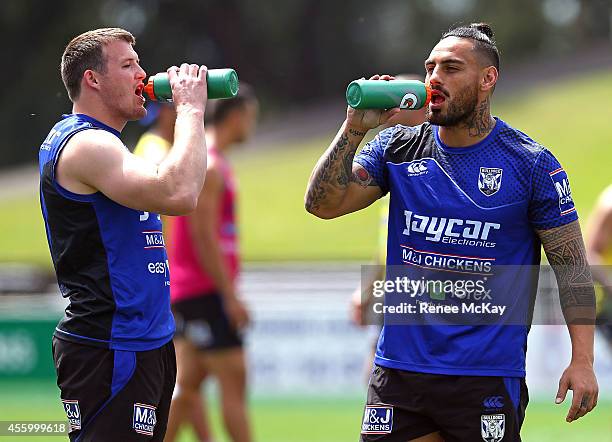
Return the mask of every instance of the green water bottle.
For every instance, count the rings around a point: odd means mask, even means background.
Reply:
[[[237,95],[239,87],[239,82],[238,77],[234,69],[212,69],[207,71],[207,85],[208,99],[216,99],[231,98]],[[172,92],[167,73],[163,72],[151,76],[145,86],[144,91],[150,100],[172,102]]]
[[[346,97],[347,103],[352,107],[356,109],[387,109],[396,108],[412,110],[419,109],[427,105],[431,98],[431,90],[427,84],[417,80],[370,80],[360,79],[352,82],[347,86]]]

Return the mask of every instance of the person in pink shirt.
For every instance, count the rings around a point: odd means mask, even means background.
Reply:
[[[218,380],[221,397],[222,414],[226,430],[234,442],[251,442],[251,434],[246,406],[246,366],[241,333],[249,322],[249,313],[237,294],[237,281],[240,263],[235,209],[236,185],[231,166],[226,157],[228,150],[248,139],[255,125],[258,111],[258,103],[249,85],[241,84],[239,93],[235,98],[215,101],[207,110],[206,116],[208,155],[207,177],[196,208],[192,215],[173,218],[170,229],[169,254],[171,273],[171,301],[177,327],[175,338],[178,372],[166,438],[166,442],[174,440],[180,425],[189,415],[200,394],[200,386],[208,375]]]

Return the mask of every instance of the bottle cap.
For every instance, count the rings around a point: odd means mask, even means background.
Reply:
[[[150,100],[155,101],[157,101],[157,98],[155,96],[154,91],[153,76],[150,76],[144,88],[144,92]]]

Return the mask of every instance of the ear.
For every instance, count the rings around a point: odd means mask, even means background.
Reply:
[[[96,72],[90,69],[89,69],[84,72],[82,80],[82,85],[91,88],[95,89],[99,89],[100,87],[98,76]]]
[[[498,70],[493,66],[489,66],[484,68],[480,86],[482,91],[486,91],[486,92],[490,91],[494,88],[498,78]]]

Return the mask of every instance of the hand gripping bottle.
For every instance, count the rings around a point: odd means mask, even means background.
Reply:
[[[427,105],[431,98],[431,90],[429,86],[418,80],[370,80],[360,79],[352,82],[347,86],[346,97],[347,103],[352,107],[356,109],[385,109],[396,108],[412,110],[421,108]]]
[[[239,87],[238,77],[234,69],[213,69],[207,71],[207,83],[208,99],[214,99],[231,98],[237,95]],[[163,72],[151,76],[145,86],[144,91],[150,100],[157,101],[172,102],[172,92],[167,73]]]

